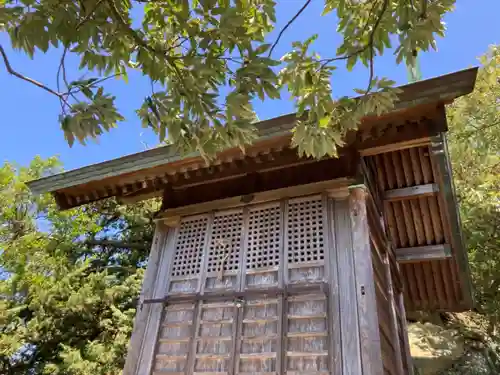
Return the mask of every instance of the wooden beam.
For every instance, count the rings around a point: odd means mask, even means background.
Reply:
[[[367,195],[366,186],[360,185],[350,187],[350,193],[349,202],[352,243],[352,248],[354,260],[354,267],[356,283],[356,292],[357,308],[359,323],[362,370],[362,374],[379,375],[383,375],[383,371],[382,354],[378,315],[376,304],[375,275],[374,275],[370,240],[367,213],[366,201]]]
[[[172,185],[173,189],[184,189],[200,185],[204,185],[221,181],[230,180],[250,174],[257,173],[262,173],[270,170],[316,162],[314,158],[302,158],[298,156],[296,149],[287,148],[280,152],[276,152],[271,150],[266,154],[258,153],[252,156],[248,156],[235,160],[223,160],[217,166],[213,165],[206,167],[202,167],[196,166],[197,170],[181,169],[181,173],[177,174],[177,179]],[[132,192],[123,197],[122,200],[127,203],[133,203],[145,199],[155,197],[161,195],[158,186],[148,186],[147,188]]]
[[[152,291],[152,299],[164,297],[167,291],[168,280],[171,263],[175,252],[175,239],[177,230],[172,228],[167,229],[158,222],[157,231],[159,240],[156,245],[160,248],[160,258],[155,277],[150,286],[150,294]],[[140,354],[134,375],[150,374],[152,366],[154,362],[155,350],[164,306],[161,304],[152,304],[149,309],[141,347]],[[122,375],[130,375],[125,373]]]
[[[360,149],[360,154],[363,156],[371,156],[379,154],[384,153],[410,148],[423,146],[431,144],[431,137],[427,136],[423,136],[423,137],[416,139],[387,144],[386,145],[369,147]]]
[[[186,216],[215,211],[239,207],[248,204],[254,204],[267,202],[286,198],[297,197],[316,194],[324,192],[328,193],[332,193],[342,190],[346,190],[353,180],[348,178],[338,178],[340,179],[330,180],[314,183],[294,186],[286,188],[271,190],[248,195],[239,196],[189,205],[176,208],[167,209],[163,212],[159,213],[157,220],[164,220],[170,217]]]
[[[165,261],[165,255],[164,246],[169,230],[163,224],[159,223],[156,226],[155,235],[149,257],[138,305],[131,337],[129,344],[123,375],[136,375],[141,373],[138,368],[142,355],[143,347],[145,346],[146,336],[146,332],[150,323],[150,317],[153,307],[150,305],[143,305],[142,301],[149,299],[154,297],[154,290],[157,286],[156,284],[160,268]]]
[[[433,245],[417,247],[405,248],[400,248],[396,249],[396,258],[399,263],[411,263],[427,261],[436,260],[440,260],[452,257],[451,256],[451,249],[450,245],[446,244],[440,245]]]
[[[425,185],[420,185],[404,188],[395,189],[391,190],[387,190],[384,194],[384,201],[393,201],[419,197],[430,196],[437,194],[439,191],[439,186],[436,184],[423,184]]]
[[[431,160],[436,172],[436,178],[441,190],[441,197],[444,207],[445,225],[446,229],[450,234],[450,241],[453,246],[456,263],[458,267],[462,298],[461,302],[465,308],[472,308],[475,303],[473,295],[473,288],[471,279],[467,252],[464,243],[460,218],[452,175],[452,169],[448,151],[446,134],[441,133],[432,139],[433,143],[431,149]],[[440,109],[442,122],[446,123],[446,115],[444,107]]]
[[[349,206],[348,201],[345,196],[344,199],[336,199],[333,203],[333,226],[332,231],[334,235],[336,251],[332,254],[332,258],[336,255],[332,262],[332,267],[337,267],[338,281],[338,298],[340,322],[340,340],[342,351],[342,371],[338,374],[349,375],[357,375],[362,373],[361,364],[361,352],[359,326],[356,294],[357,296],[354,264],[353,249],[349,212]],[[338,312],[334,311],[334,315]]]
[[[407,322],[404,301],[404,296],[403,292],[397,294],[397,303],[401,314],[400,318],[400,322],[402,330],[401,334],[402,334],[404,342],[404,351],[406,355],[407,375],[414,375],[413,361],[410,350],[410,346],[409,342]]]
[[[398,375],[405,375],[402,358],[403,352],[401,348],[401,344],[399,335],[398,318],[396,311],[396,297],[394,291],[393,284],[393,280],[391,271],[390,260],[391,252],[384,253],[384,263],[385,273],[387,281],[387,287],[388,297],[390,301],[390,313],[392,321],[392,331],[395,351],[396,353],[396,364],[398,371]]]

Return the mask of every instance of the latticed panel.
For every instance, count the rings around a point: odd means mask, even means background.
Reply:
[[[165,307],[164,316],[161,323],[153,368],[154,375],[168,373],[184,373],[187,369],[188,356],[191,348],[191,342],[193,335],[193,331],[195,304],[186,304],[172,305]]]
[[[249,300],[245,302],[241,309],[242,313],[239,331],[239,339],[236,356],[236,373],[240,375],[261,374],[270,374],[278,372],[278,363],[279,359],[281,338],[279,329],[281,325],[281,320],[280,301],[276,298]]]
[[[193,362],[194,373],[208,373],[212,374],[217,373],[229,373],[232,369],[234,353],[234,338],[236,330],[235,323],[237,312],[235,304],[232,300],[227,302],[200,304],[199,317],[195,337],[196,343]]]
[[[282,234],[282,215],[281,208],[279,203],[254,207],[249,210],[248,231],[245,262],[246,284],[247,287],[261,287],[276,286],[278,283],[278,277],[279,265],[281,260]]]
[[[317,197],[311,197],[294,199],[289,201],[287,214],[286,245],[286,253],[288,265],[288,281],[292,283],[311,282],[322,281],[325,274],[324,263],[325,265],[325,235],[323,207],[323,199],[318,195]]]
[[[205,245],[206,232],[208,228],[208,220],[207,216],[192,217],[183,218],[181,222],[175,245],[175,254],[172,262],[171,277],[171,281],[169,289],[169,293],[189,293],[197,291],[202,267],[203,253]]]
[[[241,249],[243,234],[243,213],[241,209],[237,211],[222,212],[215,215],[211,230],[210,243],[208,251],[207,266],[207,276],[205,284],[205,290],[234,289],[237,285],[237,277],[239,269]]]
[[[303,295],[289,296],[287,300],[286,312],[287,318],[285,325],[285,348],[286,358],[284,366],[284,370],[288,375],[309,374],[329,374],[330,365],[328,340],[329,336],[328,317],[328,303],[325,294],[314,294],[312,295]]]

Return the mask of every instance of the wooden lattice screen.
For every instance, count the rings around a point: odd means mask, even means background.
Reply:
[[[330,374],[328,336],[329,327],[326,271],[325,202],[321,195],[253,206],[206,215],[183,218],[176,234],[175,247],[167,289],[170,296],[192,296],[191,302],[167,303],[160,326],[153,369],[155,374],[282,374]],[[308,285],[309,289],[287,291],[287,286]],[[238,292],[250,294],[236,298]]]
[[[394,314],[380,314],[385,332],[377,331],[377,305],[380,301],[377,285],[386,274],[379,258],[371,259],[369,232],[363,203],[359,191],[353,200],[329,198],[323,195],[286,199],[182,218],[179,226],[169,232],[164,258],[156,280],[155,299],[149,301],[156,307],[147,324],[147,332],[141,350],[140,362],[134,374],[155,375],[338,375],[349,374],[371,375],[388,367],[391,375],[404,374],[401,369],[409,367],[405,364],[395,367],[381,357],[389,352],[388,361],[404,352],[405,345],[400,350],[384,351],[387,332],[402,334],[404,329],[386,328],[385,320],[394,320]],[[167,297],[160,298],[163,290]]]

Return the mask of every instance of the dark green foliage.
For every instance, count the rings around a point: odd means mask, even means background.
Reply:
[[[275,0],[95,0],[75,1],[65,0],[0,0],[0,31],[8,34],[13,47],[34,58],[40,53],[59,47],[62,58],[58,68],[56,89],[24,76],[9,64],[9,58],[0,44],[0,56],[10,73],[41,88],[57,97],[61,104],[60,123],[69,144],[95,138],[124,120],[115,106],[115,98],[106,92],[105,81],[110,78],[127,79],[127,74],[133,70],[140,71],[156,90],[144,100],[137,112],[144,126],[154,129],[162,142],[166,136],[181,151],[198,151],[208,159],[218,150],[229,147],[243,147],[255,138],[256,132],[252,124],[256,118],[252,104],[255,99],[266,100],[279,99],[283,90],[288,90],[299,114],[305,114],[305,120],[297,125],[294,141],[301,153],[315,156],[334,155],[346,132],[356,127],[363,115],[389,110],[397,93],[389,88],[393,82],[375,76],[374,59],[393,46],[396,62],[414,66],[416,53],[436,47],[435,37],[445,35],[444,15],[453,9],[455,0],[411,1],[389,0],[365,1],[343,0],[324,0],[324,11],[317,18],[335,12],[338,20],[337,30],[342,40],[339,45],[332,45],[329,56],[320,56],[314,52],[315,37],[307,34],[287,48],[284,56],[276,56],[275,48],[286,31],[312,2],[306,0],[296,15],[289,20],[277,20]],[[367,86],[353,91],[363,96],[372,92],[371,98],[334,100],[332,93],[335,89],[335,70],[342,64],[351,70],[359,62],[368,68]],[[71,54],[76,56],[87,78],[69,82],[66,76],[65,59]],[[274,38],[270,33],[278,24],[284,25]],[[119,95],[134,94],[132,87]]]
[[[454,178],[459,200],[464,233],[468,249],[478,308],[489,320],[491,333],[495,333],[500,317],[500,109],[499,105],[500,101],[500,47],[492,46],[487,54],[481,58],[482,67],[479,72],[475,89],[473,93],[456,101],[448,111],[450,127],[449,140],[453,164]]]
[[[118,374],[122,370],[135,312],[135,302],[140,290],[145,262],[147,258],[153,233],[152,216],[157,208],[157,202],[148,202],[130,206],[122,206],[111,200],[64,212],[58,212],[52,199],[47,196],[37,198],[31,197],[23,181],[39,177],[58,164],[54,159],[44,161],[37,159],[27,168],[18,169],[7,164],[0,168],[0,265],[3,276],[0,284],[0,374],[63,374],[67,375]]]

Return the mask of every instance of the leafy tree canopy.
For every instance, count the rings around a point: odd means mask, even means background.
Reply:
[[[63,212],[57,211],[51,196],[32,197],[24,182],[52,172],[59,167],[56,159],[43,160],[35,159],[28,168],[19,168],[6,163],[0,169],[0,373],[11,375],[116,375],[121,374],[135,310],[135,299],[138,295],[145,263],[152,236],[152,213],[158,209],[158,202],[145,202],[129,207],[110,200]],[[500,84],[500,49],[493,46],[483,59],[474,93],[456,101],[448,110],[450,126],[449,141],[454,173],[479,309],[490,322],[491,333],[496,332],[500,315],[500,254],[500,216],[499,209],[500,175]]]
[[[137,112],[144,126],[152,128],[163,142],[166,136],[182,151],[198,150],[207,158],[220,148],[243,146],[255,139],[253,99],[279,99],[283,90],[287,90],[295,103],[297,114],[302,119],[296,126],[293,141],[301,153],[317,156],[335,155],[346,131],[356,127],[363,115],[390,109],[397,92],[389,89],[393,82],[375,75],[373,58],[392,47],[397,63],[404,61],[414,67],[417,53],[435,47],[435,37],[444,35],[443,15],[452,9],[455,0],[419,0],[411,1],[389,0],[324,0],[323,17],[335,11],[338,23],[337,32],[343,37],[340,45],[332,46],[331,56],[320,56],[314,52],[315,35],[304,35],[304,39],[293,43],[290,50],[282,56],[276,56],[275,49],[284,33],[312,2],[307,0],[293,18],[284,23],[273,41],[268,34],[276,27],[276,1],[269,0],[0,0],[0,30],[8,33],[13,47],[32,57],[57,47],[62,53],[55,88],[19,73],[10,63],[4,48],[0,44],[0,54],[8,72],[43,89],[58,98],[61,103],[60,123],[69,144],[97,137],[124,119],[115,106],[114,97],[105,90],[104,81],[115,76],[125,79],[131,70],[139,70],[159,89],[145,99]],[[358,100],[347,99],[333,100],[331,87],[335,69],[345,63],[349,70],[360,62],[370,69],[367,86],[354,90],[363,97]],[[90,72],[91,77],[70,82],[66,79],[65,60],[69,54],[77,55],[83,72]]]
[[[130,207],[120,206],[113,200],[59,213],[52,198],[48,195],[38,198],[31,196],[24,182],[41,176],[58,166],[55,159],[43,160],[35,159],[28,168],[16,168],[8,163],[0,167],[0,373],[8,375],[36,374],[85,375],[104,374],[108,375],[121,373],[135,313],[135,302],[141,286],[144,264],[148,254],[152,236],[152,215],[158,208],[157,202],[147,202]]]
[[[456,101],[448,110],[448,120],[450,124],[449,143],[453,165],[454,179],[458,196],[464,233],[469,252],[469,256],[478,308],[489,319],[491,334],[497,331],[500,318],[500,146],[500,46],[492,46],[480,60],[482,64],[473,93]]]

